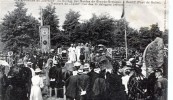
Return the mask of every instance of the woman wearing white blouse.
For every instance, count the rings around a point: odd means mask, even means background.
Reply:
[[[40,68],[37,68],[35,71],[35,76],[33,76],[31,80],[32,80],[32,84],[30,96],[30,100],[43,100],[41,91],[41,87],[42,89],[44,85],[43,82],[43,80],[39,75],[41,71]]]

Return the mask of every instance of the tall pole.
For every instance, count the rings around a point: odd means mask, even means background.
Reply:
[[[124,33],[125,35],[124,39],[125,37],[125,46],[126,58],[127,60],[128,55],[127,42],[127,37],[126,26],[125,13],[125,5],[123,0],[123,11],[121,17],[123,19],[124,25],[124,30],[125,28],[124,32],[126,33]]]
[[[43,14],[42,7],[40,7],[40,9],[41,13],[40,11],[41,15],[40,13],[41,17],[40,15],[41,21],[41,26],[43,26]]]
[[[125,29],[125,38],[124,36],[125,40],[125,46],[126,56],[126,60],[128,55],[127,42],[127,35],[126,30],[126,26],[125,17],[124,19],[124,23],[125,27],[124,25]]]

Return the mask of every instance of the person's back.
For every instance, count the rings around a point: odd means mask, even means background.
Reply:
[[[79,89],[84,90],[82,91],[86,91],[87,87],[88,89],[89,81],[89,76],[86,74],[83,74],[79,75],[77,83]]]
[[[107,75],[107,79],[106,79],[109,85],[108,90],[110,92],[109,95],[111,100],[126,100],[126,96],[125,89],[124,85],[122,84],[122,80],[120,76],[114,73],[110,73],[112,74]]]
[[[63,80],[62,68],[56,68],[56,74],[55,79],[56,83],[58,86],[56,87],[60,87],[63,86],[62,80]]]
[[[153,100],[154,98],[154,87],[156,83],[157,79],[155,76],[155,73],[154,72],[152,73],[148,76],[147,83],[147,94],[149,97],[148,96],[149,100]]]
[[[99,76],[100,75],[93,70],[90,70],[92,71],[88,73],[89,79],[89,84],[87,92],[87,98],[88,100],[92,100],[93,97],[94,99],[94,94],[92,88],[93,90],[93,86],[95,81]]]
[[[55,78],[57,91],[57,97],[63,98],[63,84],[64,86],[63,80],[63,76],[62,69],[60,63],[56,66],[56,70],[55,68],[56,72],[56,77]]]
[[[51,79],[55,79],[56,75],[56,73],[55,66],[54,66],[50,68],[49,71],[49,78]]]
[[[74,75],[76,76],[70,76],[66,81],[66,85],[65,83],[66,87],[66,93],[65,93],[67,97],[67,98],[74,99],[77,97],[77,83],[78,75]]]
[[[99,74],[95,72],[93,71],[95,70],[90,70],[92,71],[88,73],[90,85],[91,90],[92,89],[95,81],[99,76]]]

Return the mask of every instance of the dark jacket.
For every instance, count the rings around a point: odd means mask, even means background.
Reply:
[[[154,72],[152,73],[148,76],[147,83],[147,96],[149,96],[149,98],[147,99],[152,100],[154,99],[154,87],[156,83],[157,79],[155,76],[155,73]]]
[[[90,70],[92,71],[87,74],[89,77],[89,88],[92,89],[95,81],[97,77],[98,79],[99,75],[99,74],[95,72],[93,71],[95,70]]]
[[[52,77],[52,79],[56,78],[56,70],[55,66],[54,66],[50,68],[49,71],[49,78],[51,79]]]
[[[65,84],[66,86],[66,94],[65,92],[66,96],[67,96],[74,99],[77,97],[77,85],[78,75],[74,76],[71,76],[67,79]]]
[[[82,75],[78,75],[77,86],[79,90],[79,92],[83,91],[87,91],[89,84],[89,76],[86,74],[80,74]]]
[[[106,82],[104,78],[99,77],[99,78],[96,79],[93,86],[94,98],[94,100],[107,100],[106,91]]]
[[[166,78],[160,77],[162,78],[158,78],[156,83],[155,86],[155,92],[154,90],[155,99],[153,100],[167,100],[167,87],[168,83]]]
[[[93,71],[95,70],[90,70],[92,71],[88,73],[89,79],[89,84],[87,92],[87,96],[88,100],[92,100],[93,97],[94,99],[94,93],[92,89],[93,89],[93,86],[95,81],[99,76],[99,74],[95,72]]]
[[[56,68],[56,77],[55,75],[56,87],[58,88],[62,88],[63,86],[63,79],[62,68]]]
[[[109,96],[110,100],[126,100],[126,96],[125,89],[124,85],[122,84],[122,80],[120,76],[114,73],[112,74],[108,74],[107,76],[107,80],[106,78],[107,82],[108,86],[109,86],[107,90],[109,92]]]

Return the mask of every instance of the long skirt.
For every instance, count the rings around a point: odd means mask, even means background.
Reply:
[[[43,100],[41,90],[39,86],[32,86],[30,96],[30,100]]]

